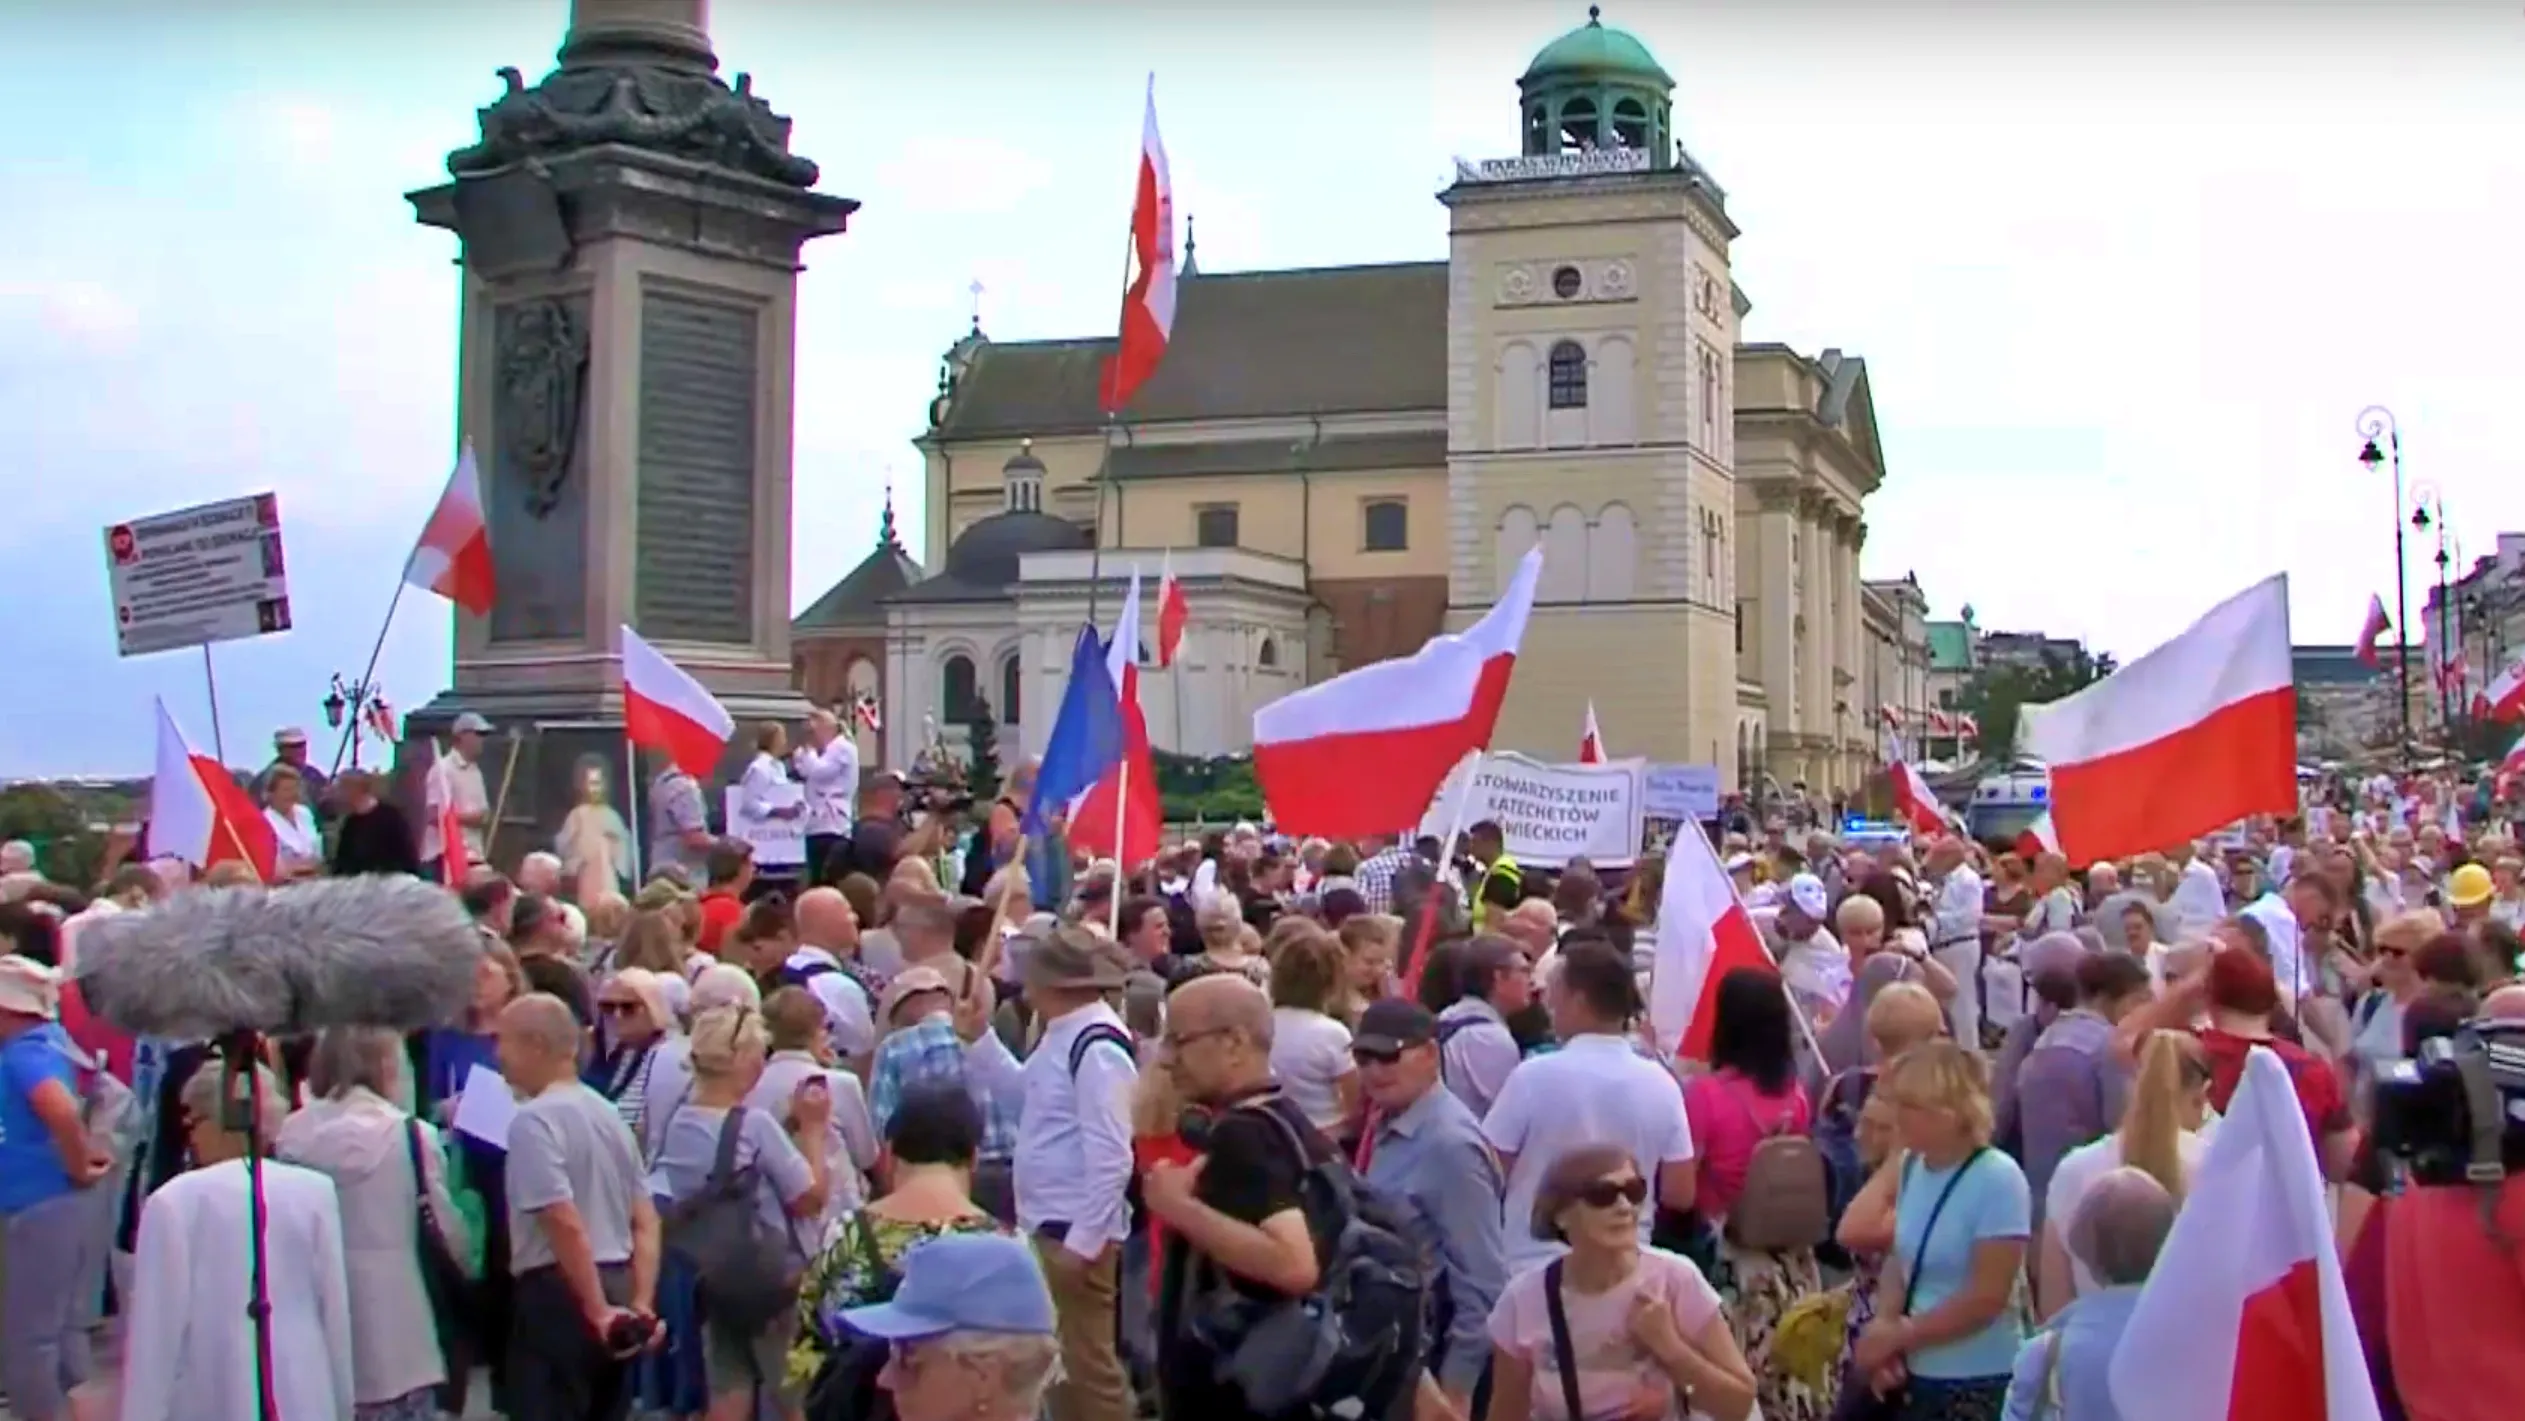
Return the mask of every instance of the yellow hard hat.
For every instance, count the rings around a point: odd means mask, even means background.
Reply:
[[[2447,893],[2448,903],[2457,908],[2476,907],[2490,900],[2494,896],[2495,888],[2490,872],[2479,863],[2466,863],[2456,869],[2449,875]]]

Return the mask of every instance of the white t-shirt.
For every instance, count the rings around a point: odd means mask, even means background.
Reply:
[[[2075,1149],[2058,1161],[2045,1197],[2045,1220],[2066,1246],[2077,1209],[2096,1180],[2122,1165],[2120,1137],[2116,1133]],[[2208,1146],[2209,1132],[2185,1132],[2178,1137],[2178,1152],[2188,1182],[2197,1170]],[[2086,1263],[2070,1254],[2075,1297],[2098,1291],[2100,1286]]]
[[[1559,1243],[1533,1238],[1529,1223],[1541,1180],[1561,1155],[1580,1146],[1610,1143],[1628,1148],[1639,1171],[1653,1182],[1661,1166],[1695,1157],[1681,1087],[1664,1067],[1638,1054],[1626,1038],[1601,1033],[1578,1036],[1555,1052],[1526,1059],[1512,1071],[1483,1122],[1483,1133],[1496,1150],[1515,1158],[1507,1181],[1504,1218],[1507,1274],[1542,1264],[1564,1251]],[[1641,1211],[1642,1244],[1647,1244],[1655,1210]]]
[[[1322,1013],[1289,1006],[1273,1009],[1273,1034],[1269,1065],[1285,1096],[1302,1110],[1313,1125],[1330,1135],[1343,1124],[1336,1082],[1357,1069],[1350,1055],[1351,1033],[1343,1023]]]

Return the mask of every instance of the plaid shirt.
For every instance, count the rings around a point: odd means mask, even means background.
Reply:
[[[1412,862],[1413,855],[1408,844],[1398,843],[1362,862],[1356,871],[1355,884],[1371,913],[1388,914],[1394,912],[1394,883],[1398,873]]]
[[[879,1044],[870,1074],[868,1098],[878,1137],[883,1138],[907,1091],[921,1085],[944,1082],[965,1086],[982,1115],[984,1127],[979,1154],[982,1159],[1012,1159],[1019,1125],[1015,1113],[993,1092],[976,1089],[966,1063],[966,1045],[947,1016],[933,1016],[915,1025],[892,1032]]]

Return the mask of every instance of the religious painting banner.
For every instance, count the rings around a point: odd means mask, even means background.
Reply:
[[[1424,815],[1419,832],[1425,836],[1445,836],[1451,829],[1488,820],[1500,824],[1507,853],[1523,864],[1555,868],[1581,857],[1601,867],[1629,866],[1636,860],[1642,840],[1643,760],[1633,759],[1591,764],[1549,764],[1511,751],[1470,757],[1450,777]]]

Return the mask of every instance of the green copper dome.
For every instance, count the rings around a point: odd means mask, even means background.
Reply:
[[[1590,6],[1587,23],[1552,41],[1538,53],[1520,82],[1522,87],[1567,80],[1634,82],[1671,91],[1674,82],[1646,47],[1630,33],[1602,25],[1598,7]]]

